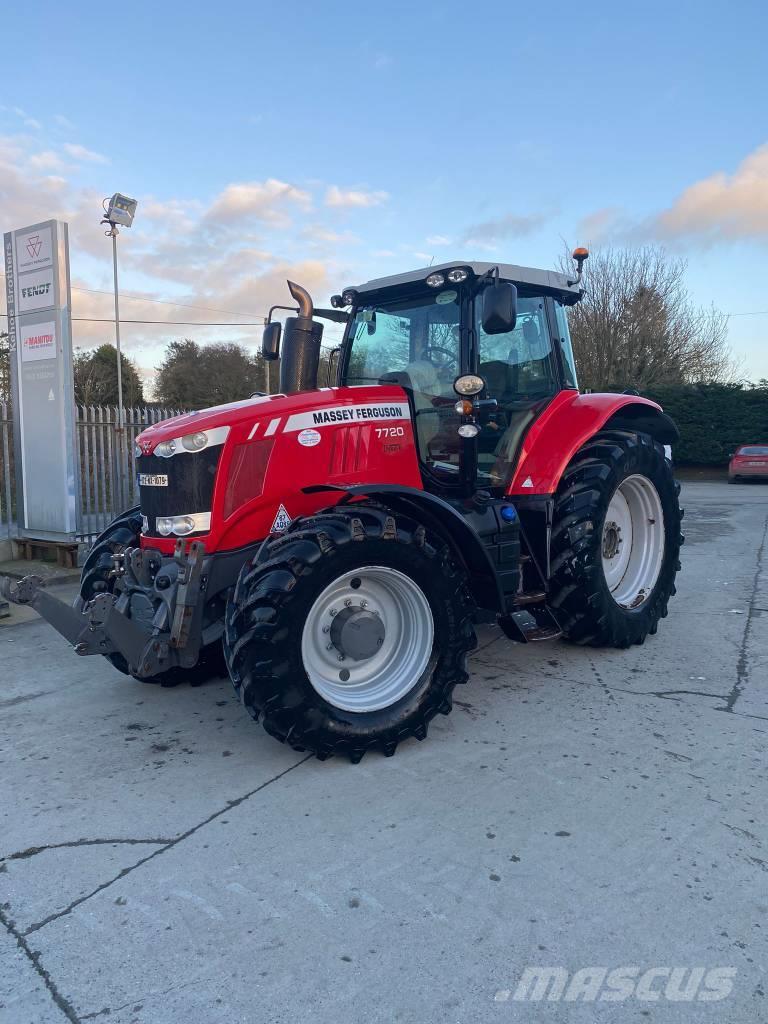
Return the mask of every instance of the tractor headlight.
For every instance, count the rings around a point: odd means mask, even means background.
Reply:
[[[194,533],[207,532],[211,529],[211,512],[191,514],[172,516],[157,517],[155,523],[157,533],[163,536],[175,535],[181,537]]]
[[[463,268],[453,268],[447,272],[446,276],[448,281],[454,284],[458,284],[466,280],[468,276],[468,271]]]
[[[442,273],[431,273],[426,279],[426,284],[432,288],[437,288],[442,286],[446,281]]]
[[[474,396],[482,392],[485,387],[485,382],[481,376],[474,374],[468,374],[457,377],[453,384],[454,389],[457,394],[470,397]]]
[[[229,425],[202,431],[193,432],[176,438],[160,442],[154,449],[154,454],[162,458],[169,458],[175,454],[196,453],[208,448],[224,444],[230,429]]]
[[[134,444],[134,457],[139,459],[142,455],[142,450],[138,444]]]
[[[193,532],[196,526],[194,518],[190,516],[182,516],[178,517],[174,517],[173,524],[173,532],[178,536],[185,536]]]
[[[182,446],[188,451],[194,452],[205,448],[208,442],[208,435],[202,431],[183,436],[181,439]]]
[[[159,443],[154,450],[154,454],[163,458],[169,458],[175,454],[177,447],[174,440],[170,440]]]
[[[458,429],[458,434],[465,438],[475,438],[479,432],[479,427],[474,424],[463,424]]]

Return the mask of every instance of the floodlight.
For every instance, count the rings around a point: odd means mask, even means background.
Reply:
[[[134,218],[137,206],[137,200],[125,196],[119,193],[115,193],[107,202],[106,220],[114,224],[118,224],[125,227],[130,227]]]

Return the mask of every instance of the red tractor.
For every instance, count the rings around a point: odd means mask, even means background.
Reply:
[[[390,756],[407,737],[425,738],[432,717],[450,712],[453,688],[467,681],[466,658],[475,645],[475,622],[496,620],[508,638],[523,642],[563,636],[574,643],[624,648],[654,634],[674,592],[681,542],[679,492],[663,447],[677,440],[678,430],[657,404],[631,394],[579,394],[565,309],[580,300],[584,250],[576,250],[574,275],[489,263],[451,263],[367,282],[332,298],[333,309],[316,311],[306,290],[288,282],[298,307],[284,325],[268,321],[262,346],[266,360],[280,359],[280,392],[176,417],[144,430],[135,446],[141,504],[117,518],[96,541],[84,564],[79,597],[73,609],[51,597],[33,577],[5,589],[9,598],[34,605],[82,654],[102,654],[125,674],[166,684],[215,671],[223,655],[238,697],[274,738],[323,758],[342,753],[357,763],[371,748]],[[317,387],[322,327],[315,316],[346,324],[326,387]]]

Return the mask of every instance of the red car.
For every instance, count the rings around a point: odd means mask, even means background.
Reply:
[[[768,444],[741,445],[731,456],[729,467],[729,483],[737,483],[750,478],[768,478]]]

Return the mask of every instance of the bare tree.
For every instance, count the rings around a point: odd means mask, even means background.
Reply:
[[[713,307],[704,310],[693,305],[684,284],[686,261],[670,257],[662,248],[647,246],[639,248],[606,248],[592,253],[586,268],[584,299],[569,311],[569,320],[581,385],[593,388],[645,388],[666,384],[723,382],[736,379],[737,371],[727,340],[727,316]],[[570,274],[573,265],[564,258],[561,269]]]

